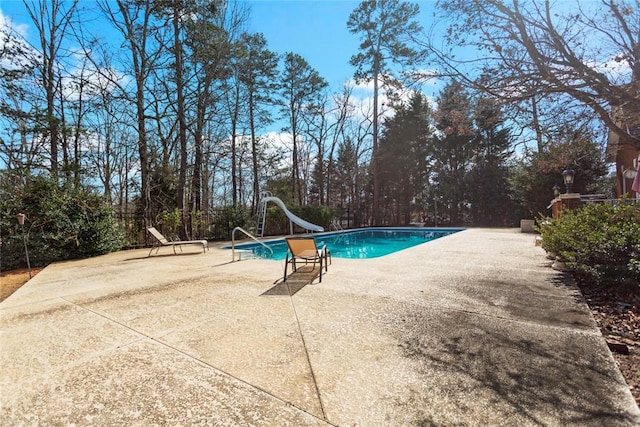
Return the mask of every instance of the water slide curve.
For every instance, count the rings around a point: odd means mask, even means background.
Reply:
[[[320,232],[325,231],[323,227],[313,224],[300,218],[289,211],[283,201],[277,197],[271,196],[263,197],[262,201],[265,203],[272,202],[279,206],[284,212],[287,217],[294,223],[307,230],[316,232]]]

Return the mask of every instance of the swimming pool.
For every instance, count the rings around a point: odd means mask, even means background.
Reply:
[[[332,257],[340,258],[361,259],[380,257],[464,230],[459,228],[366,228],[332,233],[312,234],[319,248],[325,244],[330,251]],[[267,248],[257,243],[236,244],[235,249],[249,250],[263,258],[281,260],[285,258],[287,250],[287,245],[284,239],[278,239],[262,242],[273,250],[273,257]],[[225,249],[231,249],[227,245]]]

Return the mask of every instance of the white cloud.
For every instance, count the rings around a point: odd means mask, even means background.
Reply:
[[[15,24],[10,18],[5,15],[0,8],[0,31],[5,32],[14,33],[20,37],[26,39],[28,32],[29,25],[25,24]]]
[[[366,82],[357,83],[352,79],[344,83],[353,87],[352,96],[352,101],[356,110],[363,120],[366,115],[371,115],[373,110],[374,99],[373,95],[374,91],[374,87],[373,80]],[[382,118],[387,117],[392,115],[394,110],[391,107],[392,103],[389,98],[387,90],[381,84],[379,90],[378,103],[379,113]],[[412,93],[415,89],[403,86],[395,90],[395,96],[401,103],[408,102]]]
[[[77,99],[79,95],[75,82],[82,76],[85,81],[85,94],[95,95],[102,91],[113,91],[116,85],[127,86],[132,79],[114,68],[97,68],[86,60],[85,53],[80,47],[70,48],[73,53],[66,58],[70,67],[61,67],[69,69],[68,73],[62,77],[62,83],[64,95],[67,99]],[[0,10],[0,51],[7,46],[20,48],[23,53],[17,57],[0,57],[0,66],[9,69],[22,69],[39,61],[41,57],[40,53],[29,45],[26,40],[30,27],[26,24],[18,24],[14,22]]]
[[[31,65],[40,57],[39,53],[30,47],[26,41],[28,26],[23,24],[16,24],[0,10],[0,52],[14,50],[22,52],[18,55],[7,56],[7,55],[0,56],[0,66],[6,69],[12,69],[16,70],[23,69]]]
[[[625,60],[623,55],[617,55],[604,62],[592,62],[586,64],[590,67],[601,73],[607,74],[610,80],[619,84],[629,81],[631,74],[631,68],[627,60]]]
[[[103,92],[111,92],[115,91],[117,86],[126,87],[132,80],[131,76],[128,76],[113,68],[96,68],[94,64],[87,60],[83,52],[77,51],[72,57],[73,67],[66,76],[63,77],[63,84],[65,95],[68,99],[77,99],[79,95],[79,91],[77,87],[77,83],[81,78],[85,86],[83,89],[85,95],[96,96]]]

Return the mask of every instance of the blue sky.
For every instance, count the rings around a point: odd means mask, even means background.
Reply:
[[[360,40],[358,35],[350,33],[347,27],[348,16],[360,5],[360,0],[239,0],[250,9],[250,18],[246,25],[245,30],[252,33],[263,33],[266,39],[269,49],[279,54],[291,52],[301,55],[328,82],[331,93],[339,93],[346,82],[353,78],[354,68],[349,63],[350,57],[358,53]],[[0,25],[9,20],[11,25],[21,33],[26,34],[31,43],[37,46],[37,34],[21,0],[0,0]],[[431,26],[435,0],[416,1],[420,7],[419,21],[425,30]],[[372,104],[372,84],[356,86],[353,96],[360,105],[367,106]],[[442,86],[441,82],[435,81],[421,87],[424,93],[433,101]],[[88,22],[93,22],[93,28],[87,28],[88,32],[95,33],[100,24],[100,18],[94,20],[96,14],[83,11],[83,18]],[[280,138],[283,123],[275,122],[265,130],[275,138]],[[92,9],[95,13],[95,3],[91,0],[80,0],[80,8]],[[384,93],[379,103],[385,104]]]
[[[301,55],[327,80],[333,90],[338,91],[343,83],[353,76],[354,69],[349,63],[350,57],[358,52],[359,40],[358,36],[349,32],[346,24],[351,12],[358,7],[360,1],[348,0],[255,0],[247,2],[251,5],[252,17],[247,29],[251,32],[260,32],[264,34],[271,50],[281,53],[290,51]],[[421,10],[419,20],[424,28],[429,28],[435,0],[417,1]]]
[[[278,53],[293,52],[299,54],[328,81],[333,91],[339,91],[343,83],[353,76],[354,68],[348,64],[351,56],[358,52],[359,38],[348,31],[346,23],[350,14],[361,2],[353,0],[241,0],[251,7],[251,17],[247,25],[247,31],[257,33],[264,33],[269,49]],[[37,35],[24,8],[22,0],[0,0],[0,13],[10,19],[14,27],[24,25],[30,38]],[[424,28],[429,28],[435,0],[423,0],[417,2],[421,7],[420,20]],[[89,0],[80,0],[81,4],[91,7]]]

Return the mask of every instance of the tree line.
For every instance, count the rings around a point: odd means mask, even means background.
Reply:
[[[440,2],[444,16],[465,18],[451,23],[448,42],[459,45],[467,30],[470,41],[501,56],[474,78],[424,34],[417,4],[394,0],[365,0],[353,11],[345,25],[362,42],[352,58],[355,82],[373,82],[373,103],[363,106],[354,96],[352,83],[332,94],[325,79],[299,53],[270,51],[265,36],[244,31],[251,14],[246,3],[220,0],[97,0],[93,3],[70,0],[25,0],[24,4],[37,35],[37,45],[31,46],[16,30],[4,28],[0,56],[0,156],[4,186],[26,185],[27,177],[45,174],[61,186],[95,189],[119,212],[138,213],[142,227],[157,224],[163,216],[176,215],[181,238],[193,237],[198,216],[216,207],[229,206],[255,214],[261,191],[270,191],[292,205],[329,205],[352,225],[400,225],[415,221],[443,224],[511,225],[523,215],[536,215],[551,197],[551,186],[564,167],[580,168],[577,185],[583,189],[604,188],[599,180],[606,172],[602,154],[603,126],[624,134],[619,121],[603,120],[602,111],[615,103],[605,97],[607,84],[620,92],[619,82],[587,75],[581,90],[560,87],[560,76],[567,85],[589,71],[574,65],[575,74],[563,76],[570,64],[555,70],[536,69],[527,54],[539,39],[526,39],[527,31],[546,33],[528,14],[530,9],[509,8],[500,2],[489,2],[501,15],[456,1]],[[625,2],[605,1],[603,6],[620,13],[618,19],[609,19],[604,31],[636,24],[637,9],[624,9]],[[447,80],[435,103],[411,85],[435,76]],[[638,40],[632,39],[620,61],[631,64],[631,84],[638,82]],[[511,18],[522,33],[507,43],[497,29],[502,27]],[[286,140],[275,139],[264,131],[275,122],[282,123]],[[101,39],[94,22],[105,23],[116,40]],[[586,14],[569,22],[588,28],[596,25]],[[601,95],[584,96],[588,82],[598,82]],[[625,85],[623,100],[637,102],[637,96]],[[575,63],[586,64],[592,59],[574,53]],[[438,71],[417,73],[427,65],[438,65]],[[566,44],[582,42],[567,32]],[[516,148],[530,137],[536,145]],[[387,106],[380,105],[381,90],[387,95]]]

